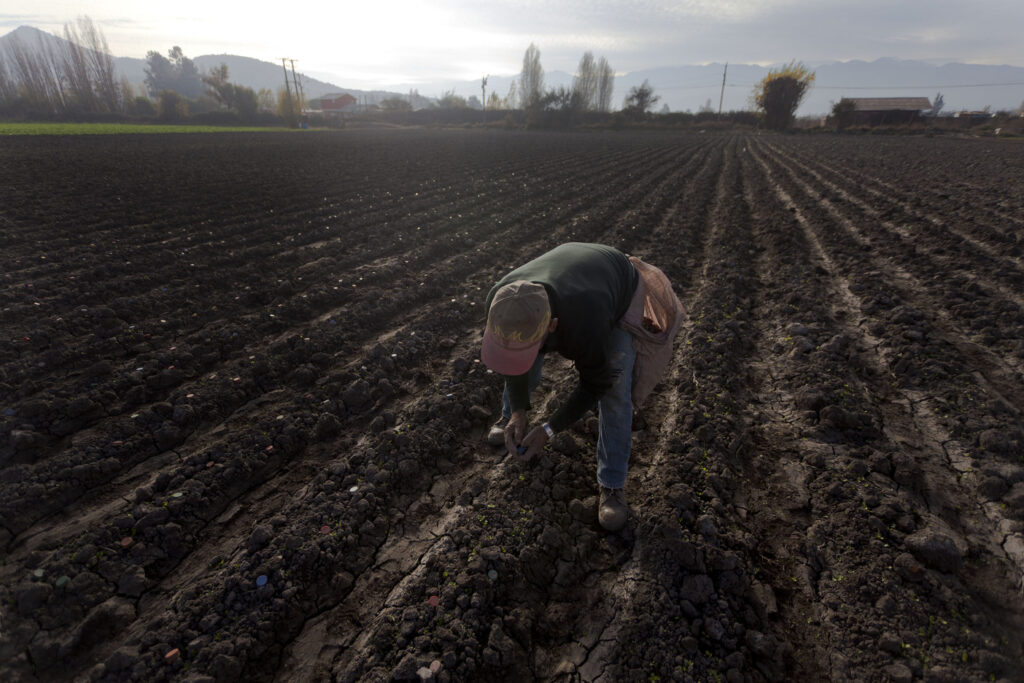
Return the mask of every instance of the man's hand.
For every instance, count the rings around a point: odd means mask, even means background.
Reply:
[[[517,457],[524,462],[529,462],[542,450],[550,439],[542,425],[533,428],[522,442],[522,446],[526,448],[525,453]]]
[[[516,455],[518,447],[521,443],[526,432],[527,422],[526,410],[519,410],[512,413],[504,431],[505,435],[505,444],[509,453]]]

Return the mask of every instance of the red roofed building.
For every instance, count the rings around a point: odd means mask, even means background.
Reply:
[[[341,111],[357,102],[357,98],[347,93],[337,95],[330,95],[320,98],[320,103],[322,111],[326,112],[331,111]]]

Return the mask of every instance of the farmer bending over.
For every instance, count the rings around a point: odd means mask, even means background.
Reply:
[[[641,403],[671,359],[671,342],[681,322],[682,308],[661,271],[606,245],[567,242],[510,272],[492,287],[485,302],[488,315],[480,359],[491,369],[506,377],[501,417],[486,437],[492,445],[505,445],[509,452],[528,463],[556,433],[569,427],[597,403],[600,429],[597,446],[597,480],[601,489],[598,518],[605,530],[617,531],[626,524],[628,513],[624,492],[630,455],[633,406]],[[530,395],[540,382],[544,355],[553,351],[574,362],[580,379],[566,402],[538,425],[527,431]]]

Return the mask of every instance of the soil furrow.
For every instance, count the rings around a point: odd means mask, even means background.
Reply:
[[[906,390],[894,395],[884,344],[858,325],[862,303],[841,278],[829,278],[825,287],[834,308],[831,312],[800,307],[798,316],[783,333],[800,327],[798,341],[786,356],[790,364],[799,359],[802,367],[795,371],[776,361],[765,366],[773,386],[780,377],[790,393],[770,390],[768,404],[790,415],[786,428],[775,428],[769,444],[781,438],[785,446],[781,465],[768,481],[775,481],[779,492],[798,502],[781,520],[785,525],[775,534],[783,540],[793,527],[808,538],[812,552],[797,548],[796,557],[805,564],[793,567],[791,562],[766,562],[775,573],[776,595],[785,595],[785,571],[806,582],[804,596],[796,595],[798,603],[817,596],[832,611],[816,609],[810,622],[815,629],[791,621],[791,627],[809,636],[823,666],[831,669],[830,678],[841,679],[869,663],[864,661],[874,641],[891,638],[893,633],[878,629],[896,600],[904,600],[909,586],[921,579],[909,554],[897,555],[889,546],[902,540],[920,558],[915,538],[922,536],[960,539],[961,552],[967,552],[963,538],[979,538],[979,546],[970,548],[972,569],[957,575],[966,581],[959,589],[983,600],[993,582],[1006,584],[1005,554],[988,540],[989,528],[969,486],[957,482],[956,472],[943,457],[940,464],[926,453],[942,454],[952,440],[935,419],[921,420],[920,396]],[[888,666],[920,672],[922,667],[958,664],[949,656],[960,635],[949,614],[958,612],[957,604],[942,604],[943,619],[936,622],[935,605],[923,606],[915,598],[909,606],[900,606],[899,633],[919,631],[928,637],[904,642],[904,659]],[[798,269],[814,267],[824,276],[844,270],[826,253],[813,225],[782,189],[776,187],[779,204],[777,224],[786,225],[786,207],[807,237],[809,258],[798,262]],[[850,514],[867,516],[867,526],[878,534],[858,541],[873,546],[873,564],[851,554],[829,537],[828,528],[851,526],[841,518]],[[847,366],[857,374],[830,376],[822,371],[834,364],[816,365],[816,356],[855,353],[859,362]],[[985,626],[991,637],[1009,626],[1020,628],[1019,610],[993,610]],[[861,430],[860,449],[850,448],[850,430]],[[864,601],[849,613],[829,604],[830,600],[839,604]],[[793,557],[783,542],[773,554],[777,558]],[[872,565],[898,566],[898,579]],[[781,515],[770,512],[766,525],[778,528]],[[817,347],[806,345],[807,329],[812,338],[829,341]],[[843,500],[860,498],[862,511]],[[772,174],[762,160],[757,160],[769,181]],[[800,514],[806,505],[816,513],[810,518]],[[784,257],[769,258],[770,264],[786,264]],[[817,423],[817,430],[806,426],[809,414]],[[982,569],[990,564],[1005,567],[994,572]],[[939,570],[955,573],[956,566],[939,566]],[[881,668],[886,661],[884,656],[870,665]],[[819,491],[823,491],[828,504],[821,508]],[[845,430],[841,442],[833,437],[838,430]],[[910,509],[912,517],[899,517],[900,511]],[[916,472],[917,482],[908,478],[908,472]],[[784,251],[791,259],[795,252],[787,247]],[[885,527],[887,515],[896,525]],[[831,405],[830,396],[842,401]],[[857,419],[870,416],[869,424]],[[822,641],[820,628],[829,636]]]
[[[376,308],[372,313],[364,313],[367,309],[366,302],[362,300],[361,294],[357,294],[352,304],[326,313],[315,312],[318,317],[328,319],[322,324],[333,323],[337,320],[359,321],[361,317],[366,317],[360,326],[357,322],[357,327],[372,326],[383,326],[389,323],[389,318],[384,312],[391,311],[398,314],[416,305],[418,301],[439,296],[447,298],[451,291],[440,293],[432,282],[430,287],[417,288],[407,280],[410,286],[405,297],[396,301],[390,301],[386,307],[379,301]],[[279,338],[290,334],[305,337],[308,332],[308,325],[317,321],[308,320],[291,329],[286,328],[277,334]],[[472,247],[472,252],[476,258],[496,263],[500,263],[499,253],[495,252],[489,255],[483,246]],[[448,257],[447,261],[453,264],[457,272],[464,264],[463,253],[455,256]],[[335,340],[332,345],[335,349],[334,356],[343,355],[348,352],[345,344]],[[249,347],[241,349],[234,354],[236,358],[245,357],[250,348],[257,349],[265,343],[257,342]],[[358,292],[367,291],[367,286],[373,284],[373,278],[367,278],[367,282],[363,282],[364,277],[359,277],[360,285]],[[265,314],[258,314],[250,317],[253,321],[252,327],[259,325],[259,321],[267,321]],[[244,318],[236,322],[240,325],[243,336],[251,336],[251,333],[244,332],[247,320]],[[404,264],[398,272],[408,272],[421,266]],[[292,368],[287,367],[275,374],[286,376]],[[501,246],[499,241],[491,242],[493,248]],[[395,269],[385,269],[383,274],[394,273]],[[544,218],[548,220],[557,220],[558,216]],[[135,406],[126,406],[124,410],[132,410]],[[560,216],[564,219],[568,217],[563,212]],[[254,357],[249,355],[251,365]],[[541,226],[533,228],[540,231]],[[580,206],[574,203],[568,206]],[[295,318],[294,314],[286,317]],[[115,436],[110,441],[118,440]],[[598,223],[601,217],[596,217]],[[203,368],[204,372],[210,368]],[[633,190],[637,192],[642,190]]]
[[[1014,283],[1018,289],[1021,283],[1020,274],[1024,267],[1024,261],[1019,257],[1005,256],[1005,250],[1013,242],[1000,232],[1001,239],[992,244],[976,238],[968,232],[948,223],[930,212],[916,208],[906,196],[900,197],[891,186],[885,192],[871,188],[866,180],[856,184],[850,183],[850,178],[820,163],[813,166],[825,170],[834,180],[826,179],[822,174],[812,168],[808,162],[796,160],[793,156],[781,152],[777,146],[770,146],[774,155],[782,158],[826,188],[826,193],[833,193],[854,206],[877,223],[906,239],[914,240],[926,237],[929,244],[932,240],[951,241],[944,233],[949,234],[958,247],[972,251],[979,264],[974,268],[990,273],[1007,273],[1006,277],[1018,276]],[[1007,297],[1020,304],[1020,297],[1010,292]],[[866,200],[854,195],[869,193],[871,200]],[[976,231],[982,229],[976,222],[971,225]],[[846,190],[840,183],[851,188]],[[937,227],[939,231],[933,230],[930,226]]]
[[[0,177],[11,191],[0,221],[9,248],[0,253],[0,323],[13,333],[0,346],[0,676],[13,680],[837,680],[1012,680],[1024,637],[1024,428],[1024,300],[1020,299],[1019,160],[998,140],[627,131],[370,130],[325,134],[93,138],[4,145]],[[483,296],[506,270],[568,240],[609,243],[664,268],[685,303],[687,318],[668,374],[637,419],[628,496],[633,514],[624,532],[608,535],[596,524],[595,415],[566,429],[532,464],[520,463],[481,441],[497,411],[502,380],[478,363]],[[563,399],[576,379],[571,364],[552,358],[536,399],[538,416]]]
[[[791,183],[844,228],[848,235],[858,244],[861,251],[886,250],[876,257],[878,264],[877,272],[886,274],[892,284],[903,282],[921,301],[919,308],[935,312],[951,330],[956,330],[962,344],[970,343],[972,336],[960,321],[965,318],[964,295],[969,294],[971,310],[984,309],[988,315],[972,314],[978,319],[970,321],[971,327],[983,332],[982,345],[992,349],[992,366],[1010,365],[1013,374],[1021,378],[1024,367],[1024,344],[1020,340],[1018,330],[1024,322],[1024,305],[1015,302],[1020,296],[997,284],[993,285],[997,295],[987,295],[978,275],[968,270],[959,278],[951,278],[942,270],[927,262],[917,245],[905,245],[871,236],[872,230],[870,224],[859,224],[842,213],[840,209],[804,181],[791,169],[780,163]],[[965,283],[970,283],[970,290],[965,293],[959,288]],[[998,295],[1004,293],[1009,297],[1009,301],[1000,301]],[[915,276],[909,268],[924,272],[921,277]],[[938,290],[937,294],[929,294],[933,290]],[[1007,350],[1013,355],[1005,356]]]

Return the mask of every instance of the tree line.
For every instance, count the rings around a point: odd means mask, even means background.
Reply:
[[[493,91],[485,107],[472,105],[481,101],[474,97],[467,100],[449,91],[437,100],[441,109],[480,108],[525,112],[527,124],[550,125],[571,125],[589,113],[598,116],[611,114],[614,85],[614,70],[603,56],[596,61],[592,52],[585,52],[578,65],[571,87],[545,88],[545,76],[538,47],[532,42],[524,53],[520,74],[510,85],[507,95],[503,97]],[[762,123],[769,128],[782,130],[791,126],[798,106],[813,83],[815,75],[802,64],[794,61],[780,68],[770,70],[767,76],[756,85],[750,100],[754,112],[731,112],[728,118],[741,123]],[[660,99],[649,82],[645,79],[641,85],[632,87],[623,99],[621,113],[626,119],[640,120],[647,118]],[[398,97],[382,101],[382,109],[410,111],[411,104]],[[709,99],[695,118],[705,120],[715,116]],[[674,120],[683,115],[677,114],[669,118]]]
[[[614,86],[614,71],[604,56],[595,61],[592,51],[585,52],[580,61],[571,88],[561,87],[549,90],[544,89],[544,71],[540,61],[540,50],[532,42],[524,54],[522,69],[518,81],[513,81],[508,98],[510,106],[514,110],[517,96],[523,110],[530,111],[551,110],[592,111],[607,113],[611,111],[611,99]]]
[[[146,56],[144,92],[137,92],[124,76],[119,78],[103,32],[87,17],[64,25],[63,41],[41,39],[33,46],[14,36],[0,53],[0,114],[30,118],[64,118],[145,117],[174,121],[193,115],[227,114],[239,120],[253,120],[262,112],[271,112],[286,119],[303,105],[290,98],[263,88],[259,91],[230,82],[228,67],[223,63],[204,75],[177,45],[165,55],[151,50]]]
[[[119,115],[154,117],[171,121],[197,114],[228,113],[240,120],[252,120],[261,112],[271,113],[293,123],[305,106],[295,94],[254,89],[232,83],[226,63],[203,74],[177,45],[165,55],[153,50],[146,54],[145,94],[137,94],[126,78],[118,79],[105,37],[87,16],[64,26],[64,40],[28,46],[15,38],[0,56],[0,113],[36,117],[61,117]],[[485,102],[473,96],[468,101],[451,91],[438,98],[439,109],[477,108],[525,111],[527,124],[570,125],[587,116],[608,116],[612,111],[615,72],[604,56],[596,59],[591,51],[584,52],[570,87],[545,88],[545,76],[537,46],[531,43],[524,53],[522,69],[504,97],[493,91]],[[771,72],[757,85],[751,99],[767,128],[784,129],[791,125],[797,107],[814,80],[814,74],[795,61]],[[623,100],[622,115],[634,119],[644,119],[660,99],[646,79],[642,85],[631,88]],[[413,108],[401,98],[389,98],[381,103],[383,109],[406,110]]]
[[[66,24],[64,28],[64,42],[40,43],[33,47],[14,39],[0,57],[0,104],[7,110],[18,109],[31,113],[53,114],[70,113],[110,113],[124,111],[126,101],[131,98],[131,88],[125,79],[116,79],[114,64],[103,35],[86,16],[74,24]]]

